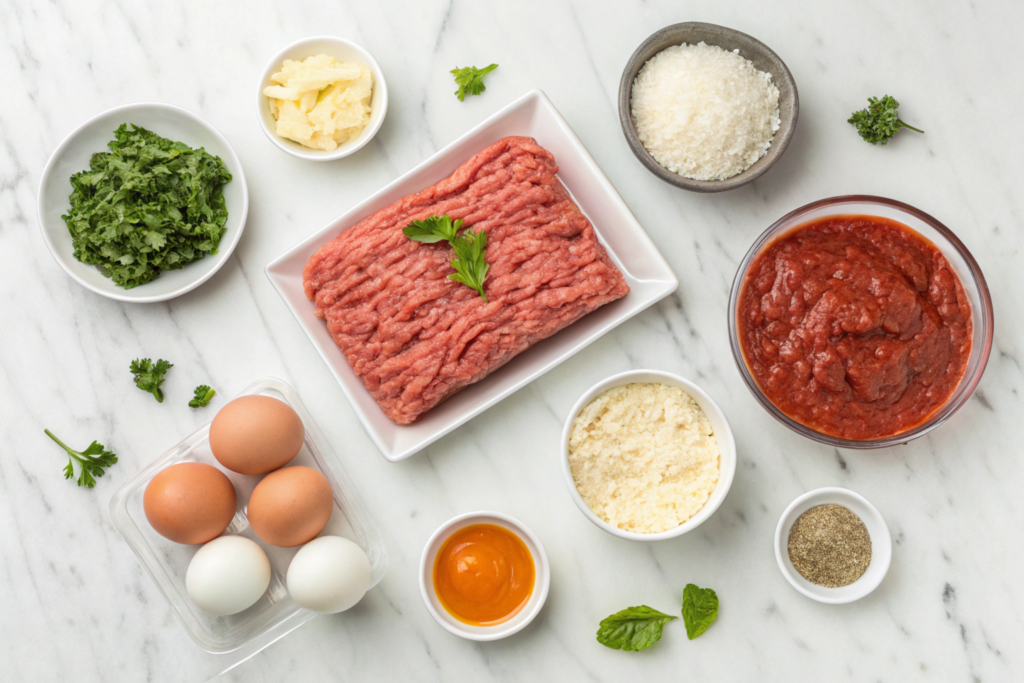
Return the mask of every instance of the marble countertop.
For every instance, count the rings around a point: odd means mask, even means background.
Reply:
[[[776,2],[565,0],[508,3],[395,1],[366,3],[242,2],[125,3],[108,0],[1,0],[0,64],[7,76],[0,113],[0,435],[0,679],[11,681],[205,681],[223,671],[226,662],[192,644],[156,587],[109,521],[108,502],[118,485],[213,415],[185,407],[182,397],[206,379],[227,398],[261,376],[277,375],[296,387],[374,512],[392,558],[386,578],[350,613],[316,619],[220,678],[230,681],[331,680],[706,680],[1007,681],[1024,679],[1024,586],[1021,386],[1024,334],[1021,242],[1024,84],[1016,45],[1024,4],[1007,0]],[[389,464],[375,451],[337,384],[264,275],[266,262],[533,87],[547,92],[679,275],[679,291],[405,463]],[[995,300],[996,337],[987,372],[975,396],[948,424],[909,445],[876,452],[838,451],[798,437],[766,414],[743,386],[728,347],[725,309],[736,265],[756,236],[782,214],[815,199],[847,193],[880,194],[915,205],[952,227],[981,263]],[[163,304],[125,305],[92,294],[65,275],[48,253],[37,226],[34,195],[50,152],[78,123],[112,106],[145,99],[173,103],[197,112],[226,134],[244,164],[252,197],[246,233],[225,268],[198,290]],[[802,109],[795,137],[778,165],[754,184],[720,195],[691,194],[662,183],[635,161],[620,131],[615,104],[621,68],[640,41],[664,25],[691,19],[719,23],[749,33],[771,46],[788,64],[799,86]],[[736,432],[739,466],[731,492],[719,511],[697,531],[671,541],[644,545],[614,538],[584,519],[566,492],[558,462],[559,430],[574,400],[595,381],[629,368],[657,368],[690,377],[720,402]],[[432,622],[420,599],[416,572],[423,544],[438,525],[456,514],[480,508],[504,511],[528,523],[545,543],[553,571],[550,600],[534,625],[508,640],[481,645],[453,637]],[[372,52],[387,75],[391,100],[385,125],[372,143],[347,160],[319,165],[286,156],[265,139],[253,111],[252,89],[266,60],[293,39],[323,33],[352,38]],[[877,592],[854,604],[833,607],[809,601],[786,584],[774,561],[772,538],[780,513],[797,495],[820,486],[845,486],[867,496],[884,515],[894,540],[892,568]],[[676,629],[652,650],[637,654],[606,650],[593,640],[598,620],[628,605],[643,603],[674,612],[686,582],[715,587],[723,605],[715,626],[691,643]],[[928,133],[902,133],[886,148],[863,143],[845,119],[871,95],[897,95],[903,116]],[[42,433],[46,426],[74,445],[98,439],[115,449],[121,460],[91,491],[61,478],[62,454]],[[176,399],[160,405],[135,389],[126,366],[140,354],[173,360],[165,391]],[[498,62],[482,96],[456,101],[450,68]]]

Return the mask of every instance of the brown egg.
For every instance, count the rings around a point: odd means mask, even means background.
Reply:
[[[305,544],[317,536],[327,523],[333,510],[333,492],[327,480],[320,472],[305,466],[294,466],[277,470],[266,476],[253,490],[248,503],[248,520],[254,532],[264,541],[274,546],[291,547]]]
[[[216,459],[227,469],[246,475],[264,474],[284,466],[294,458],[302,447],[305,434],[303,424],[297,413],[284,402],[268,396],[256,395],[246,395],[231,401],[218,412],[211,425],[209,434],[210,446]]]
[[[186,462],[169,466],[154,476],[145,489],[143,502],[146,517],[153,529],[163,536],[175,542],[185,544],[201,544],[216,538],[227,528],[236,512],[236,492],[229,478],[214,466],[196,462]]]

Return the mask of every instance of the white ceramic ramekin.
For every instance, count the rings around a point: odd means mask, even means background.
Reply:
[[[890,566],[892,554],[891,536],[883,517],[873,505],[857,493],[843,488],[827,487],[810,491],[800,496],[791,503],[782,514],[775,533],[775,552],[778,565],[785,578],[797,591],[810,598],[823,603],[838,604],[853,602],[871,593],[882,581]],[[872,548],[871,562],[863,575],[854,583],[838,588],[828,588],[811,583],[798,573],[790,560],[788,550],[788,538],[791,527],[802,514],[811,508],[822,504],[839,504],[851,510],[863,521],[871,538]]]
[[[386,115],[388,104],[388,94],[386,81],[383,72],[370,53],[360,46],[348,40],[331,36],[315,36],[300,40],[284,48],[271,59],[261,74],[257,90],[257,115],[261,126],[268,138],[281,150],[293,156],[314,161],[329,161],[349,156],[365,146],[378,132]],[[357,62],[366,65],[372,72],[374,81],[370,104],[371,108],[370,120],[358,138],[347,142],[330,151],[310,149],[276,134],[276,121],[270,111],[268,99],[263,93],[264,88],[274,84],[269,78],[280,69],[284,60],[302,60],[319,54],[327,54],[343,62]]]
[[[428,611],[438,624],[451,633],[466,639],[478,641],[492,641],[507,637],[520,631],[533,621],[545,603],[550,589],[550,568],[547,556],[538,537],[523,523],[507,515],[498,512],[478,511],[457,516],[445,523],[434,532],[425,546],[421,560],[419,573],[421,594]],[[488,626],[475,626],[459,621],[449,614],[440,602],[434,590],[433,579],[434,564],[438,553],[446,540],[456,531],[475,524],[491,524],[503,527],[517,535],[527,547],[534,561],[535,575],[534,589],[527,604],[512,618],[502,623]]]
[[[724,413],[709,395],[690,381],[672,374],[654,370],[633,370],[612,376],[593,386],[574,405],[564,425],[561,442],[561,454],[563,474],[571,496],[576,504],[588,519],[600,528],[618,537],[640,541],[656,541],[678,537],[696,528],[710,517],[723,502],[732,484],[736,467],[736,451],[734,437]],[[662,532],[646,534],[623,530],[598,517],[582,498],[574,481],[568,459],[569,440],[573,425],[580,412],[597,396],[611,388],[633,383],[657,383],[680,388],[692,397],[708,418],[719,445],[720,453],[720,469],[718,484],[702,508],[691,518],[676,528]]]

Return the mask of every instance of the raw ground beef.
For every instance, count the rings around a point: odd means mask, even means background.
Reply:
[[[591,311],[626,295],[630,289],[600,243],[591,225],[555,175],[558,169],[552,154],[528,137],[507,137],[485,149],[460,166],[449,178],[387,206],[343,232],[311,257],[302,274],[305,291],[354,370],[391,420],[407,425],[458,390],[481,379],[538,341],[549,337]],[[426,244],[409,240],[402,231],[411,221],[446,214],[488,234],[486,261],[491,265],[484,284],[488,304],[472,288],[450,280],[452,251],[447,243]]]

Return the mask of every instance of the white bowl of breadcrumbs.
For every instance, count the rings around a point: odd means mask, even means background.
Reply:
[[[736,470],[736,450],[732,431],[722,410],[702,389],[682,377],[654,370],[635,370],[614,375],[590,388],[573,406],[562,433],[562,470],[573,500],[590,521],[611,534],[631,540],[652,541],[677,537],[699,526],[716,511],[729,491]]]

